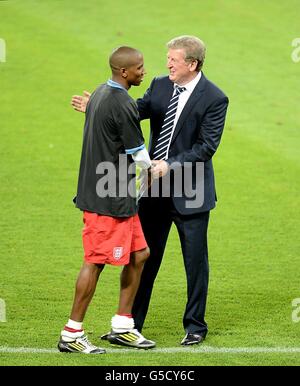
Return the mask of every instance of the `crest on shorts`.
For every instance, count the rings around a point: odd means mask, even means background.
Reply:
[[[117,260],[118,260],[122,257],[123,253],[123,247],[115,247],[113,250],[113,258]]]

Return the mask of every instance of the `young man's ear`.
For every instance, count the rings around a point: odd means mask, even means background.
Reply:
[[[127,70],[125,68],[121,68],[121,70],[120,68],[121,74],[123,78],[127,78],[128,74],[127,75]]]

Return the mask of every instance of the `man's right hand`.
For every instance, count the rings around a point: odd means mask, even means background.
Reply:
[[[92,94],[87,91],[83,91],[83,96],[77,95],[75,95],[72,97],[71,104],[76,111],[83,112],[83,114],[86,110],[86,107],[88,102],[91,95]]]

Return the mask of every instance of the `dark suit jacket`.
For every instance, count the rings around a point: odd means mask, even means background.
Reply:
[[[200,205],[188,207],[191,200],[184,193],[182,197],[175,197],[171,191],[171,194],[175,207],[180,214],[193,214],[207,211],[215,207],[216,196],[212,158],[217,149],[220,142],[224,126],[226,113],[228,104],[228,99],[224,93],[215,85],[207,79],[202,72],[201,78],[187,102],[182,112],[178,121],[174,132],[169,150],[169,157],[166,161],[170,164],[175,162],[183,167],[185,162],[189,162],[191,166],[192,170],[189,188],[203,193],[203,199]],[[160,132],[168,105],[174,90],[174,86],[168,76],[153,78],[149,88],[146,92],[143,97],[137,100],[138,108],[141,120],[150,118],[150,122],[151,132],[149,146],[149,153],[151,159]],[[203,178],[197,178],[196,171],[198,174],[203,172]],[[196,169],[196,162],[203,168]]]

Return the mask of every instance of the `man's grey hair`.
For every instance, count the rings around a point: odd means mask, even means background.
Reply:
[[[185,52],[185,61],[191,61],[196,60],[198,63],[196,71],[200,71],[203,65],[205,57],[206,48],[204,42],[198,38],[194,36],[187,35],[183,35],[175,38],[171,40],[167,43],[167,49],[183,49]]]

